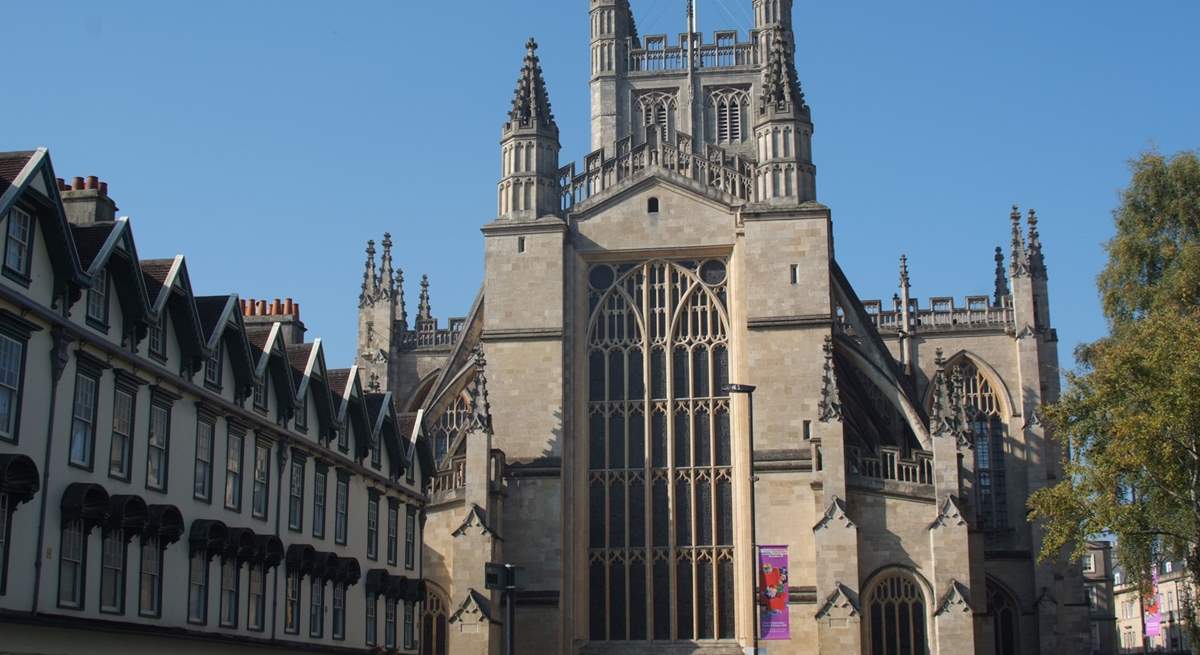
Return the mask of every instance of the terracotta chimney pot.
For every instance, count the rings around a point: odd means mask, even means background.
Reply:
[[[84,178],[79,176],[75,176],[72,181],[72,190],[84,190]]]
[[[93,175],[94,176],[88,176],[86,182],[86,189],[91,190],[98,190],[98,177]]]

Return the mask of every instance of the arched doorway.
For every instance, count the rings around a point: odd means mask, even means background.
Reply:
[[[1015,599],[1003,587],[988,579],[986,586],[988,610],[993,625],[994,655],[1019,655],[1020,651],[1019,642],[1019,613]]]
[[[440,596],[429,590],[422,604],[422,627],[420,647],[420,655],[447,655],[447,620],[446,603]]]
[[[869,640],[872,655],[927,655],[929,651],[926,625],[927,619],[926,602],[919,586],[912,576],[900,571],[884,574],[871,588],[866,606],[868,620]]]

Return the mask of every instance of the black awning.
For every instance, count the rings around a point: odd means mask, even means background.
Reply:
[[[384,595],[391,599],[401,599],[403,596],[406,579],[402,576],[389,575]]]
[[[338,556],[332,553],[317,551],[312,572],[312,577],[328,580],[335,580],[338,572]]]
[[[27,502],[40,490],[40,478],[36,464],[30,457],[19,454],[0,455],[0,493],[8,494],[14,506]]]
[[[136,534],[142,533],[145,529],[148,517],[148,509],[144,500],[135,495],[115,495],[110,498],[110,510],[106,528],[114,530],[122,530],[126,543]]]
[[[197,519],[192,522],[189,534],[189,543],[192,550],[204,550],[210,559],[215,556],[224,552],[226,548],[229,531],[225,524],[220,521],[205,519]]]
[[[64,492],[61,503],[62,518],[64,523],[78,520],[82,520],[88,529],[105,524],[110,511],[110,497],[106,490],[98,484],[77,482],[69,485]]]
[[[384,595],[386,591],[387,583],[390,576],[385,569],[371,569],[366,573],[364,586],[367,593],[375,595]]]
[[[273,535],[258,535],[255,537],[256,547],[255,561],[268,569],[278,566],[283,559],[284,555],[284,548],[281,540],[277,537]]]
[[[159,538],[159,548],[163,548],[178,541],[184,532],[184,523],[182,515],[179,509],[172,505],[149,505],[147,509],[147,518],[145,532],[146,536]]]
[[[411,602],[417,602],[422,600],[421,590],[423,587],[423,581],[415,579],[410,579],[404,578],[399,597],[403,600]]]
[[[253,560],[257,552],[256,534],[248,528],[231,528],[229,530],[223,557],[236,559],[240,564]]]
[[[306,575],[312,572],[316,557],[316,551],[311,545],[301,544],[293,544],[287,548],[285,557],[287,568],[289,572],[297,572],[301,575]]]
[[[361,578],[361,568],[359,563],[355,558],[338,558],[336,581],[346,586],[352,586],[358,583]]]

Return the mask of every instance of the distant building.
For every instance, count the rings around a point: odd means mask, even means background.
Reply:
[[[1195,596],[1184,561],[1166,561],[1155,567],[1158,581],[1156,598],[1160,617],[1160,634],[1154,637],[1144,636],[1146,631],[1145,615],[1153,604],[1153,600],[1140,598],[1137,581],[1119,564],[1115,566],[1113,575],[1116,616],[1116,627],[1119,652],[1125,654],[1142,653],[1144,649],[1150,652],[1161,653],[1192,654],[1191,644],[1187,634],[1185,613],[1193,604]]]
[[[1090,626],[1091,655],[1115,655],[1118,651],[1116,635],[1116,619],[1114,601],[1112,543],[1108,541],[1095,540],[1088,542],[1088,547],[1081,563],[1086,598],[1088,603]]]
[[[431,461],[425,440],[410,443],[414,418],[394,413],[390,394],[364,391],[356,369],[328,370],[320,339],[308,343],[295,303],[244,301],[233,295],[196,296],[184,257],[141,259],[129,220],[118,217],[106,185],[93,178],[68,185],[56,179],[47,150],[0,154],[0,538],[0,648],[3,652],[120,655],[160,653],[363,652],[373,646],[417,653],[421,630],[424,485]]]

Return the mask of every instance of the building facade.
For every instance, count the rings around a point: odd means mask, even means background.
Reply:
[[[1088,607],[1077,561],[1036,562],[1042,528],[1024,519],[1027,494],[1059,480],[1061,455],[1039,418],[1039,407],[1059,395],[1057,340],[1049,308],[1047,268],[1035,213],[1014,212],[995,230],[1011,247],[988,252],[977,297],[916,299],[903,257],[896,296],[886,301],[861,300],[837,263],[830,208],[817,202],[813,115],[797,80],[791,0],[754,0],[755,27],[748,36],[725,30],[709,39],[689,28],[678,38],[639,34],[628,0],[588,0],[592,148],[580,166],[561,164],[559,133],[534,41],[530,40],[501,136],[496,215],[483,223],[485,279],[468,315],[442,323],[433,313],[428,279],[422,279],[414,317],[386,238],[382,260],[369,244],[360,298],[358,364],[368,391],[394,393],[399,412],[416,414],[433,453],[425,543],[426,608],[449,628],[430,652],[499,653],[504,616],[501,597],[485,587],[484,564],[503,561],[523,568],[523,583],[515,598],[518,653],[742,653],[757,646],[773,653],[1071,654],[1088,652]]]
[[[1156,582],[1152,595],[1143,597],[1138,588],[1138,580],[1119,564],[1114,567],[1113,576],[1118,652],[1124,654],[1151,652],[1156,653],[1191,654],[1193,650],[1187,627],[1187,618],[1189,611],[1195,616],[1195,596],[1185,561],[1164,561],[1151,572]],[[1158,614],[1158,634],[1148,634],[1154,630],[1146,630],[1155,622],[1148,618],[1147,614]]]
[[[417,654],[421,638],[423,490],[433,462],[424,439],[414,439],[413,417],[396,414],[390,394],[365,391],[357,369],[327,369],[320,339],[307,343],[297,304],[195,295],[184,258],[140,259],[128,218],[118,218],[106,185],[93,178],[68,185],[54,175],[49,153],[44,150],[0,154],[0,220],[4,257],[0,273],[0,648],[7,653],[144,653],[363,652],[372,648]]]
[[[1088,542],[1087,551],[1081,564],[1090,623],[1090,642],[1092,655],[1112,655],[1118,652],[1118,645],[1116,624],[1117,620],[1114,589],[1114,564],[1111,541],[1093,540]]]

